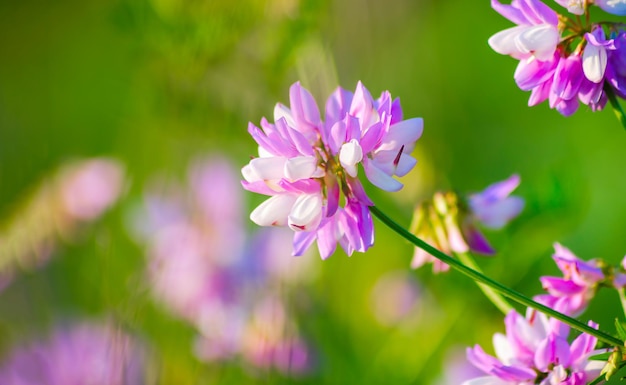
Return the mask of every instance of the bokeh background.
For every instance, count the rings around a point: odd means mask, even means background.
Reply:
[[[491,352],[491,334],[503,330],[502,316],[467,278],[455,272],[434,276],[429,267],[410,271],[412,247],[377,222],[376,245],[368,252],[347,257],[340,251],[324,262],[314,252],[298,259],[289,256],[289,241],[271,250],[274,269],[263,263],[256,243],[275,235],[262,234],[247,220],[248,212],[265,198],[238,190],[238,171],[257,151],[246,125],[272,115],[275,102],[288,103],[288,86],[299,79],[321,103],[338,84],[352,91],[360,79],[375,96],[385,89],[401,99],[405,117],[424,117],[425,129],[415,151],[419,166],[404,179],[406,188],[396,196],[367,187],[376,204],[408,227],[414,205],[440,189],[473,192],[518,172],[523,181],[516,193],[527,201],[524,213],[503,231],[487,233],[499,254],[478,262],[490,276],[531,296],[540,293],[539,275],[559,275],[551,259],[553,242],[560,242],[584,259],[601,258],[617,265],[625,254],[626,134],[610,110],[594,113],[583,108],[567,119],[544,104],[528,109],[527,96],[513,82],[514,60],[494,53],[486,43],[490,35],[511,25],[484,1],[256,0],[173,0],[55,1],[0,1],[0,274],[0,357],[75,323],[105,324],[131,337],[141,351],[142,384],[300,383],[305,384],[454,384],[462,366],[464,347],[479,343]],[[223,306],[224,296],[235,290],[239,308],[198,314],[197,303],[172,305],[179,290],[185,290],[196,271],[227,272],[227,284],[208,290]],[[176,259],[199,241],[212,264],[194,261],[167,277],[157,278],[169,265],[158,259],[161,230],[177,220],[195,226],[194,235],[174,233],[163,255]],[[615,293],[602,290],[582,320],[593,319],[608,331],[621,312]],[[211,351],[228,326],[240,325],[227,353],[203,352],[201,335]],[[104,168],[104,176],[83,176],[72,182],[71,173],[86,165]],[[86,200],[84,211],[67,207],[72,198]],[[226,179],[211,173],[216,164],[225,167]]]

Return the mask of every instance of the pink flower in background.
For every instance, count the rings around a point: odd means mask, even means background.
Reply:
[[[601,361],[591,361],[590,357],[606,350],[594,350],[597,341],[595,337],[582,333],[570,344],[567,340],[568,328],[542,314],[529,309],[525,318],[513,311],[505,317],[506,334],[495,334],[493,340],[496,357],[489,355],[478,345],[467,349],[468,361],[487,375],[465,381],[462,385],[506,385],[539,384],[543,385],[558,384],[584,385],[599,375],[605,363]],[[597,324],[590,321],[588,325],[597,328]]]
[[[520,182],[520,177],[514,174],[506,180],[492,184],[481,192],[469,195],[465,204],[458,202],[458,196],[452,192],[435,194],[432,201],[424,203],[415,210],[411,231],[428,243],[447,254],[456,253],[464,253],[470,251],[491,256],[495,251],[480,230],[479,225],[492,229],[500,229],[520,214],[524,206],[524,200],[519,197],[509,195],[516,189]],[[416,246],[411,264],[411,268],[417,268],[432,262],[435,273],[449,271],[449,266]]]
[[[0,382],[4,385],[62,385],[79,384],[102,385],[135,385],[144,383],[143,352],[132,339],[114,327],[93,324],[80,324],[57,329],[48,339],[23,345],[10,352],[0,366]]]
[[[262,118],[260,129],[250,122],[248,131],[259,145],[259,157],[253,159],[242,169],[244,189],[271,197],[251,212],[250,219],[261,226],[287,226],[296,232],[294,239],[294,255],[301,255],[316,241],[322,258],[328,258],[335,250],[338,242],[349,256],[355,251],[363,252],[374,244],[373,222],[368,207],[373,205],[358,178],[358,165],[362,164],[366,176],[371,183],[387,191],[396,191],[403,187],[393,176],[403,176],[411,170],[416,162],[410,154],[422,133],[423,123],[421,118],[402,120],[402,112],[398,100],[392,101],[390,94],[385,92],[375,101],[360,81],[354,94],[339,87],[326,102],[324,122],[312,95],[297,82],[290,87],[290,106],[276,105],[273,124]],[[340,206],[342,192],[345,204]]]
[[[12,283],[18,270],[39,268],[45,265],[56,252],[59,237],[74,241],[87,222],[95,221],[116,203],[122,193],[125,180],[123,165],[115,159],[102,157],[74,161],[63,165],[37,187],[32,195],[25,198],[25,204],[12,221],[11,225],[0,231],[0,292]]]
[[[385,274],[378,279],[373,289],[370,297],[372,310],[376,319],[381,325],[388,326],[395,326],[408,319],[415,314],[421,301],[422,290],[413,276],[404,271],[396,271]]]
[[[557,243],[554,245],[555,251],[553,258],[559,268],[563,273],[563,277],[558,277],[544,276],[540,278],[544,289],[548,291],[548,294],[540,295],[535,297],[536,300],[559,311],[572,316],[578,316],[584,311],[595,294],[599,283],[605,279],[605,276],[597,261],[593,260],[587,261],[580,260],[568,249]]]
[[[309,351],[279,294],[296,274],[305,282],[311,270],[302,268],[312,260],[288,258],[293,233],[285,229],[265,229],[247,241],[242,212],[244,203],[237,173],[225,159],[214,157],[205,161],[197,162],[190,167],[187,186],[161,182],[154,185],[146,195],[143,207],[136,212],[131,222],[137,238],[146,245],[149,262],[148,275],[154,299],[162,304],[171,313],[193,325],[198,333],[193,350],[199,359],[207,362],[229,360],[241,357],[250,367],[275,368],[287,374],[301,373],[305,368]],[[275,305],[264,311],[264,317],[279,317],[283,323],[265,323],[264,331],[271,335],[272,339],[250,338],[250,331],[259,313],[258,303],[264,303],[269,297]],[[283,364],[285,352],[293,348],[305,356],[292,366]]]
[[[69,215],[79,220],[92,220],[99,216],[115,202],[121,194],[124,180],[124,173],[122,165],[113,159],[101,158],[96,158],[66,166],[60,176],[59,180],[63,204]]]

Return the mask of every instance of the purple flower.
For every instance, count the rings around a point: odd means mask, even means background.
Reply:
[[[490,245],[478,227],[480,225],[492,229],[499,229],[506,225],[509,221],[518,216],[524,206],[524,200],[519,197],[510,195],[520,182],[520,176],[513,175],[506,180],[492,184],[482,191],[468,196],[466,205],[457,203],[458,197],[453,193],[435,193],[432,202],[423,203],[415,211],[411,229],[416,235],[445,253],[464,253],[470,251],[488,255],[494,254],[495,250]],[[433,263],[433,271],[438,272],[443,272],[449,269],[448,265],[433,257],[420,248],[415,248],[411,266],[416,268],[428,263]]]
[[[568,329],[556,326],[556,322],[537,312],[529,310],[525,318],[513,311],[505,317],[506,334],[494,334],[493,341],[496,357],[489,355],[478,345],[467,349],[467,358],[476,367],[488,375],[465,381],[462,385],[502,385],[539,384],[543,385],[556,384],[583,385],[598,376],[605,362],[600,361],[590,361],[589,357],[601,351],[595,350],[596,338],[586,334],[581,334],[570,344],[567,340]],[[590,321],[588,325],[597,328],[597,324]]]
[[[491,229],[499,229],[503,227],[511,220],[519,215],[524,206],[524,200],[518,196],[509,196],[519,185],[521,179],[518,175],[514,174],[506,180],[492,184],[480,193],[470,195],[468,199],[471,215],[484,226]]]
[[[605,75],[605,78],[612,87],[617,95],[622,98],[626,98],[626,32],[622,31],[616,34],[612,40],[614,41],[615,49],[608,51],[608,62]]]
[[[617,25],[607,22],[586,25],[582,28],[572,27],[576,22],[569,23],[566,17],[557,14],[539,0],[513,0],[511,5],[503,5],[496,0],[492,0],[492,6],[495,10],[518,26],[497,33],[489,39],[489,43],[496,52],[514,57],[520,61],[515,72],[514,78],[520,89],[532,92],[527,105],[534,106],[548,99],[550,108],[554,108],[566,117],[572,115],[582,103],[594,111],[604,109],[608,99],[604,91],[605,79],[621,97],[626,86],[621,63],[622,59],[618,42],[613,38],[607,38],[603,26],[609,23],[611,31],[617,31]],[[578,0],[556,0],[571,12],[578,15],[588,13],[586,2]],[[613,34],[619,37],[621,32]]]
[[[273,124],[262,118],[261,129],[250,123],[248,131],[259,145],[259,157],[253,159],[242,169],[244,189],[271,197],[251,212],[250,219],[261,226],[287,226],[294,231],[294,255],[301,255],[316,241],[322,258],[328,258],[335,250],[338,242],[349,256],[355,251],[363,252],[373,245],[373,223],[368,207],[373,205],[358,178],[358,165],[362,164],[366,176],[372,184],[387,191],[396,191],[403,187],[393,176],[403,176],[411,170],[416,162],[410,154],[422,132],[422,118],[403,120],[399,100],[392,101],[390,94],[386,91],[376,101],[359,81],[354,94],[339,87],[328,99],[325,109],[325,120],[322,121],[316,102],[308,91],[296,83],[290,87],[290,106],[276,105]]]
[[[553,258],[559,268],[563,273],[563,277],[557,277],[545,276],[540,278],[544,289],[548,291],[548,294],[536,296],[535,299],[566,314],[573,316],[577,316],[584,311],[595,294],[599,283],[605,279],[605,275],[599,265],[599,262],[594,260],[586,261],[581,260],[574,255],[570,250],[557,243],[554,245],[555,251]]]
[[[111,327],[99,325],[82,324],[59,329],[47,340],[36,342],[21,346],[10,353],[0,368],[0,382],[4,385],[57,385],[80,384],[107,385],[132,385],[144,383],[142,352],[130,337]]]

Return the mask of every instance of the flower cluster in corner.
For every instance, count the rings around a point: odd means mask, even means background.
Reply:
[[[517,25],[497,33],[489,39],[489,45],[498,53],[511,56],[519,61],[514,77],[517,84],[522,90],[531,92],[528,104],[533,106],[548,100],[550,108],[554,108],[565,116],[573,115],[582,103],[594,111],[603,109],[609,99],[613,94],[626,99],[626,31],[623,23],[605,22],[593,23],[589,22],[589,14],[592,3],[610,13],[621,15],[626,14],[626,5],[620,1],[556,0],[559,4],[567,8],[569,12],[576,15],[575,19],[559,14],[539,0],[513,0],[510,5],[501,4],[498,0],[491,0],[492,7],[503,16]],[[578,15],[586,15],[584,21]]]
[[[373,223],[369,207],[373,205],[358,177],[360,163],[368,180],[377,187],[387,191],[399,191],[403,186],[394,176],[400,177],[408,173],[417,161],[410,155],[423,130],[422,118],[404,119],[399,99],[393,100],[387,90],[377,99],[373,99],[368,90],[359,82],[354,93],[339,88],[326,100],[324,121],[312,95],[297,82],[290,87],[290,107],[277,103],[274,112],[274,124],[262,119],[260,129],[250,122],[248,131],[259,145],[259,156],[252,159],[242,170],[244,189],[271,197],[251,212],[251,220],[260,226],[287,226],[294,231],[293,255],[301,255],[316,241],[321,257],[325,259],[334,253],[338,242],[349,256],[355,251],[363,252],[373,245],[374,239]]]
[[[570,328],[533,310],[529,309],[525,318],[513,310],[505,317],[506,334],[495,333],[493,340],[496,357],[489,355],[478,345],[467,349],[467,359],[476,367],[487,375],[466,381],[461,385],[500,385],[539,384],[543,385],[558,384],[583,385],[594,379],[600,374],[605,362],[591,360],[590,356],[607,351],[594,349],[597,341],[595,337],[582,333],[570,344],[567,339]],[[597,329],[598,325],[590,321],[588,325]]]
[[[500,229],[520,214],[524,206],[524,200],[517,196],[510,195],[518,186],[521,180],[519,176],[515,174],[505,180],[492,184],[481,192],[472,194],[466,197],[460,197],[452,192],[438,192],[434,194],[432,201],[424,201],[416,207],[410,231],[417,236],[446,254],[457,253],[475,252],[486,255],[491,255],[496,252],[479,229],[479,225],[491,229]],[[415,269],[427,263],[432,263],[434,272],[444,272],[449,270],[449,266],[416,246],[411,265]]]
[[[623,269],[624,260],[621,268],[616,268],[599,259],[594,259],[587,261],[581,260],[566,247],[556,243],[554,246],[555,252],[552,257],[563,274],[563,277],[543,276],[539,278],[546,293],[536,296],[535,300],[564,314],[576,317],[586,310],[589,303],[595,295],[599,287],[603,286],[611,288],[620,289],[626,287],[626,276]]]

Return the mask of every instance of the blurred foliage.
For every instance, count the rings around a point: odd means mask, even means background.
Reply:
[[[531,296],[541,291],[538,275],[557,273],[550,256],[553,242],[561,242],[584,259],[599,258],[618,264],[626,250],[622,229],[626,219],[624,203],[626,155],[624,133],[610,111],[598,113],[583,110],[566,119],[544,105],[527,108],[527,94],[517,89],[513,81],[514,61],[490,51],[486,38],[509,25],[484,2],[459,1],[257,0],[224,1],[178,0],[56,1],[0,1],[0,235],[22,227],[39,189],[64,162],[80,157],[113,156],[125,164],[129,185],[117,205],[96,222],[82,225],[75,237],[57,239],[52,261],[40,268],[19,268],[13,283],[0,294],[0,352],[62,319],[73,317],[112,317],[141,338],[152,350],[151,380],[158,384],[303,383],[327,384],[432,383],[446,367],[447,349],[479,343],[487,347],[494,332],[504,330],[501,316],[470,281],[454,272],[435,277],[428,268],[413,272],[422,291],[412,320],[393,326],[379,324],[371,309],[371,293],[378,279],[389,271],[407,270],[413,248],[382,226],[377,227],[376,245],[371,251],[348,258],[339,251],[327,261],[314,260],[321,273],[315,281],[284,293],[297,317],[301,331],[316,352],[314,369],[308,374],[291,378],[272,371],[247,372],[238,362],[207,364],[196,360],[191,349],[193,329],[152,302],[144,275],[145,253],[128,235],[127,217],[154,175],[183,175],[193,158],[214,152],[228,157],[239,168],[256,150],[246,131],[247,124],[272,115],[275,102],[288,102],[288,85],[299,79],[321,101],[338,85],[351,90],[359,79],[375,94],[387,89],[401,98],[405,117],[422,116],[426,127],[416,149],[418,168],[405,178],[406,189],[397,197],[371,190],[375,203],[407,226],[414,205],[440,188],[472,193],[517,171],[523,178],[517,193],[528,201],[523,215],[504,231],[487,233],[499,253],[497,257],[478,261],[489,275]],[[583,318],[594,319],[612,331],[616,297],[603,292]],[[248,194],[248,210],[264,198]],[[28,226],[47,226],[45,222],[30,221]]]

